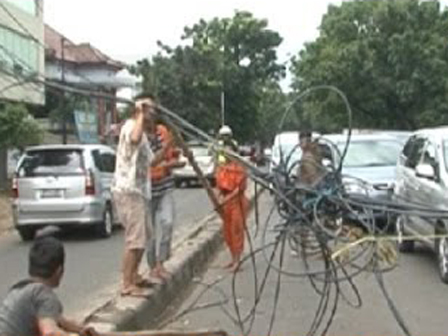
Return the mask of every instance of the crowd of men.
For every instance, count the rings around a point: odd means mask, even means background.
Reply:
[[[118,143],[115,176],[112,190],[113,198],[124,232],[125,244],[122,263],[122,278],[120,294],[126,296],[145,298],[149,296],[149,288],[164,283],[171,276],[165,264],[171,255],[171,242],[175,217],[173,194],[174,184],[172,170],[183,165],[179,159],[180,152],[169,130],[159,120],[154,99],[150,96],[141,96],[136,100],[132,115],[122,126]],[[66,336],[70,335],[89,336],[100,335],[92,328],[72,321],[64,317],[62,305],[54,291],[60,284],[64,274],[65,260],[65,251],[62,243],[51,235],[37,235],[29,253],[29,278],[20,281],[11,287],[0,307],[0,336]],[[217,155],[217,167],[216,171],[217,189],[220,205],[216,210],[223,218],[223,236],[231,254],[231,261],[226,267],[235,272],[239,270],[239,264],[244,248],[248,202],[245,193],[247,182],[247,175],[243,167],[219,151]],[[227,126],[223,126],[220,131],[219,146],[237,152],[237,146],[232,137],[232,130]],[[149,270],[147,274],[139,274],[140,265],[145,255]]]

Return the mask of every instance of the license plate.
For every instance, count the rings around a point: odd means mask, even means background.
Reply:
[[[44,189],[46,190],[42,190],[41,194],[41,198],[62,198],[62,190],[60,189]]]

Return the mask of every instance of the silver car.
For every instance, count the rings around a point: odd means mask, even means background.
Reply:
[[[397,201],[403,200],[418,203],[427,208],[433,208],[437,210],[448,211],[448,127],[426,129],[415,132],[409,139],[402,151],[397,167],[397,180],[395,190]],[[401,215],[396,222],[396,230],[398,237],[398,244],[400,252],[409,252],[413,249],[415,240],[417,240],[434,249],[438,257],[438,265],[440,276],[443,282],[448,283],[448,238],[442,237],[448,233],[448,222],[442,218],[426,219],[417,216]]]
[[[343,182],[345,190],[350,194],[359,194],[368,196],[379,201],[386,201],[391,200],[396,177],[396,164],[404,143],[396,137],[386,134],[357,134],[352,135],[342,167]],[[323,153],[326,159],[334,162],[335,166],[338,166],[343,152],[346,146],[347,139],[347,135],[324,135],[320,140],[320,144],[325,144],[328,149]],[[374,211],[373,214],[376,220],[377,225],[382,227],[390,224],[388,213],[381,211]]]
[[[113,149],[102,145],[52,145],[50,146],[38,146],[28,148],[19,160],[13,181],[12,191],[13,197],[13,218],[15,227],[23,240],[33,239],[37,229],[50,225],[54,225],[62,227],[77,226],[92,226],[101,237],[110,237],[116,218],[111,199],[111,187],[115,165],[115,153]]]
[[[191,145],[190,149],[196,162],[206,178],[209,180],[212,185],[214,185],[214,172],[215,166],[213,157],[210,151],[207,147],[196,145]],[[192,183],[199,183],[199,179],[196,173],[193,168],[189,163],[186,157],[182,155],[179,159],[180,161],[185,163],[185,166],[181,168],[177,168],[173,170],[173,174],[175,179],[176,186],[179,187],[184,183],[189,186]]]

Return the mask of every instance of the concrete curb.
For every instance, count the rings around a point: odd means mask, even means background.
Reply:
[[[165,265],[172,275],[171,279],[162,285],[158,285],[153,288],[148,299],[115,297],[87,317],[85,321],[101,332],[126,331],[133,331],[146,328],[157,321],[176,299],[180,299],[192,283],[193,279],[205,271],[209,263],[222,245],[221,220],[216,214],[212,214],[196,224],[192,226],[177,239],[173,247],[173,256]],[[249,197],[251,209],[255,201],[254,185],[250,183]],[[259,190],[258,195],[259,197],[264,190]]]

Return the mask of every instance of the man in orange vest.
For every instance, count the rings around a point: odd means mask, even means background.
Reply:
[[[244,242],[245,238],[246,222],[249,206],[249,202],[245,194],[247,186],[247,174],[243,166],[225,156],[224,153],[219,153],[219,164],[216,169],[216,185],[218,190],[221,206],[219,210],[223,220],[223,234],[225,242],[230,251],[232,260],[225,268],[229,268],[233,272],[238,271],[242,254],[244,250]],[[237,152],[238,148],[235,141],[228,135],[223,142],[224,148]],[[228,126],[225,130],[227,136],[228,130]]]
[[[186,164],[179,161],[180,150],[174,146],[172,134],[169,131],[160,121],[156,120],[148,127],[148,137],[153,151],[155,154],[168,144],[172,144],[168,149],[162,161],[151,167],[148,173],[151,180],[152,190],[152,196],[150,209],[152,220],[152,230],[153,234],[148,241],[146,254],[148,264],[151,270],[148,281],[151,283],[161,283],[170,276],[169,272],[164,268],[164,262],[169,259],[171,252],[171,245],[172,235],[175,217],[175,207],[173,195],[174,187],[174,178],[172,174],[172,169],[182,167]]]

